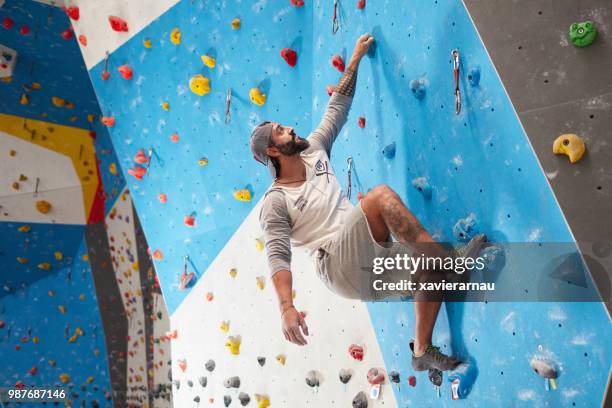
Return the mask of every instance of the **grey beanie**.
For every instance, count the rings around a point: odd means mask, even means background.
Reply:
[[[254,159],[266,166],[271,174],[272,178],[276,178],[276,171],[270,157],[267,155],[266,150],[271,144],[272,130],[273,124],[270,122],[263,122],[253,129],[251,136],[250,145]]]

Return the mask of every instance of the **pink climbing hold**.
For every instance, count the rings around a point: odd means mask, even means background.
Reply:
[[[281,57],[285,60],[288,65],[294,68],[297,62],[297,54],[295,50],[288,48],[283,48],[280,52]]]
[[[416,377],[414,376],[409,376],[408,378],[408,382],[410,386],[415,387],[416,385]]]
[[[70,40],[73,38],[74,34],[72,28],[68,28],[60,33],[60,34],[64,40]]]
[[[118,70],[122,76],[125,80],[131,80],[133,76],[133,72],[130,66],[128,65],[122,65],[118,67]]]
[[[111,117],[102,116],[101,119],[101,123],[108,127],[110,127],[114,126],[115,122],[115,118],[111,116]]]
[[[10,29],[12,28],[14,24],[13,20],[8,17],[5,17],[2,24],[5,29]]]
[[[62,7],[63,11],[67,14],[69,18],[75,21],[78,21],[80,17],[80,12],[79,7],[73,6],[69,7]]]
[[[361,10],[363,10],[364,9],[366,4],[366,0],[358,0],[357,4],[357,8]]]
[[[303,7],[305,3],[304,4],[304,0],[290,0],[291,4],[295,6],[296,7]]]
[[[359,345],[355,344],[351,344],[348,350],[350,355],[356,360],[361,361],[363,360],[364,352],[363,347]]]
[[[20,34],[22,35],[26,35],[30,33],[30,30],[28,26],[24,25],[20,27]]]
[[[367,374],[367,378],[369,383],[373,385],[382,384],[385,380],[385,375],[383,370],[382,369],[374,368],[370,368],[370,369]]]
[[[328,96],[331,96],[332,95],[334,91],[334,87],[331,85],[327,85],[326,90],[328,94]]]
[[[128,32],[128,22],[123,19],[119,17],[115,16],[109,16],[108,19],[112,29],[117,32]]]
[[[334,67],[339,71],[342,73],[345,71],[345,64],[341,56],[336,54],[336,55],[333,56],[331,62]]]
[[[138,180],[142,180],[142,179],[147,172],[147,169],[142,167],[134,167],[129,169],[128,170],[128,174],[132,175],[134,177]]]
[[[148,163],[149,159],[145,153],[143,149],[139,149],[137,153],[134,157],[134,162],[138,163],[139,164],[144,164]]]
[[[366,122],[365,117],[359,117],[358,120],[358,126],[363,129],[364,127],[365,129],[365,124]]]

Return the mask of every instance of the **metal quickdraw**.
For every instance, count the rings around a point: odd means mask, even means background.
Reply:
[[[338,7],[338,1],[336,0],[334,0],[334,7],[332,21],[332,33],[335,35],[339,28],[339,23],[337,11]]]
[[[454,94],[455,92],[455,102],[456,114],[459,114],[461,111],[461,95],[459,87],[459,80],[460,60],[459,51],[456,49],[454,49],[451,54],[453,61],[454,77],[455,89]]]
[[[225,120],[225,124],[227,124],[230,122],[231,118],[231,114],[230,110],[232,91],[230,87],[227,92],[226,101]]]
[[[347,159],[348,171],[348,182],[347,193],[347,197],[350,201],[351,197],[351,184],[352,164],[352,156],[349,156]]]

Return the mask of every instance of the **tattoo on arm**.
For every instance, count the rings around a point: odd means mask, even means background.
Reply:
[[[336,88],[335,91],[349,97],[353,97],[356,89],[357,71],[353,70],[349,68],[345,71]]]

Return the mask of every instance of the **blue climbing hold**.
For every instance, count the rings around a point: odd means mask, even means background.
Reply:
[[[452,399],[465,399],[470,392],[476,378],[476,373],[477,371],[473,365],[469,363],[461,363],[453,370],[448,375],[448,380],[451,384]]]
[[[430,199],[432,195],[432,190],[427,178],[423,177],[418,177],[414,179],[413,178],[412,183],[413,187],[415,188],[422,194],[425,199]]]
[[[491,273],[496,274],[500,272],[505,265],[506,261],[505,252],[500,246],[494,245],[489,245],[482,249],[479,256],[484,260],[486,270]]]
[[[391,159],[394,158],[396,151],[396,147],[395,142],[392,142],[392,143],[388,145],[383,148],[382,153],[387,159]]]
[[[456,240],[460,242],[469,242],[476,233],[476,218],[475,214],[471,213],[465,218],[461,219],[457,221],[453,228],[453,234]]]
[[[412,91],[415,98],[419,100],[423,100],[425,96],[426,92],[426,81],[423,77],[418,79],[414,79],[410,81],[410,88]]]
[[[480,79],[480,71],[479,67],[471,67],[468,71],[468,81],[472,87],[476,87],[479,85]]]

